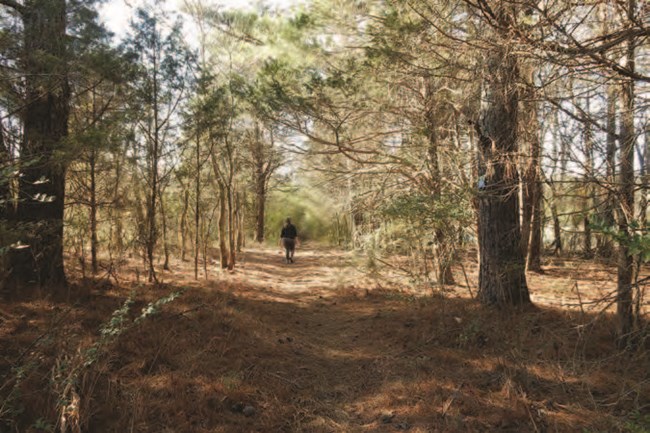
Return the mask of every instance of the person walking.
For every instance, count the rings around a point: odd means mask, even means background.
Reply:
[[[287,218],[282,228],[280,236],[281,244],[285,250],[285,263],[294,263],[293,259],[298,235],[296,227],[291,223],[291,219]]]

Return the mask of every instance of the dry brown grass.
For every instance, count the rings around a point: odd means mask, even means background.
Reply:
[[[623,354],[614,348],[611,318],[593,312],[542,305],[523,311],[505,312],[483,307],[467,297],[466,288],[457,287],[444,297],[378,288],[349,266],[352,259],[344,253],[320,249],[300,253],[296,265],[284,265],[276,251],[260,249],[247,252],[235,274],[214,273],[209,280],[193,281],[188,264],[176,263],[160,289],[137,285],[133,272],[124,272],[119,286],[102,285],[73,302],[34,301],[5,304],[0,319],[0,342],[3,348],[0,369],[7,382],[12,376],[10,366],[37,361],[27,375],[16,401],[25,410],[11,418],[18,431],[36,432],[34,422],[39,418],[55,423],[57,402],[51,383],[53,364],[98,339],[98,327],[119,307],[134,287],[139,287],[134,310],[178,288],[187,289],[183,297],[164,307],[161,314],[125,332],[75,384],[81,400],[79,415],[83,432],[475,432],[500,431],[527,432],[624,431],[630,412],[648,413],[650,406],[650,364],[647,348]],[[541,295],[545,283],[554,300],[566,275],[553,266],[545,275],[533,277],[531,287]],[[40,336],[38,342],[17,362],[20,356]],[[578,282],[586,288],[594,282],[583,279]],[[569,266],[589,266],[580,261]]]

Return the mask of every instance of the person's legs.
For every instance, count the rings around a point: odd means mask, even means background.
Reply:
[[[284,249],[285,249],[285,263],[288,263],[290,258],[290,253],[289,246],[287,240],[288,239],[283,239],[282,241]]]
[[[294,244],[291,239],[287,238],[283,238],[282,240],[282,244],[285,250],[285,262],[288,263],[292,261],[293,253],[293,248]]]

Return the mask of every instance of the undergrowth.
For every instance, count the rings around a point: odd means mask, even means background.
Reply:
[[[27,427],[32,431],[41,431],[67,433],[80,433],[87,422],[83,408],[90,409],[89,404],[83,401],[83,396],[92,395],[96,381],[91,377],[94,373],[91,368],[96,363],[110,356],[115,341],[126,331],[134,328],[147,319],[159,313],[162,307],[180,297],[183,291],[174,291],[169,294],[145,305],[136,316],[131,312],[137,292],[132,292],[119,308],[115,310],[107,321],[100,325],[97,338],[90,343],[84,340],[78,342],[74,350],[57,354],[52,367],[48,367],[49,357],[45,354],[53,348],[53,336],[61,333],[61,329],[48,329],[32,344],[30,353],[21,355],[18,363],[5,376],[0,391],[2,398],[0,402],[0,424],[11,431],[20,431],[22,415],[26,410],[24,385],[28,379],[41,375],[49,368],[48,389],[41,389],[42,393],[50,395],[51,408]],[[62,321],[55,321],[56,326],[66,327]]]

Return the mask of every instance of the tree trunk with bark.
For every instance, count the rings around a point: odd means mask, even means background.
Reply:
[[[183,195],[183,201],[179,224],[179,239],[181,251],[181,259],[183,262],[187,261],[187,249],[188,227],[188,222],[189,204],[190,192],[188,187],[184,187],[182,195]]]
[[[108,208],[108,216],[111,223],[109,232],[110,246],[109,252],[112,252],[114,248],[120,256],[124,250],[122,214],[123,204],[123,199],[120,193],[120,187],[122,179],[122,166],[126,157],[128,146],[125,145],[121,151],[113,154],[115,161],[114,183],[112,187],[112,196],[113,206]]]
[[[475,126],[479,141],[479,240],[480,260],[478,297],[483,303],[501,305],[518,305],[530,303],[525,273],[525,257],[521,248],[517,162],[518,144],[517,130],[518,126],[518,95],[516,83],[519,74],[517,60],[502,40],[497,40],[491,48],[487,61],[488,78],[484,84],[484,101],[479,119]],[[507,22],[506,11],[502,8],[498,12]]]
[[[583,254],[587,258],[593,258],[592,241],[592,232],[591,227],[590,214],[593,210],[595,203],[595,189],[593,184],[594,180],[594,149],[593,134],[590,125],[585,125],[584,135],[585,157],[584,182],[586,190],[585,192],[583,224],[584,232]],[[589,105],[587,105],[587,113],[589,110]]]
[[[265,231],[265,215],[266,193],[266,186],[267,182],[263,174],[263,167],[256,167],[255,191],[256,225],[255,239],[258,243],[262,243],[264,241]]]
[[[219,215],[218,226],[219,240],[220,260],[222,269],[228,268],[228,263],[230,254],[229,253],[226,241],[227,208],[226,203],[226,190],[224,184],[219,184]]]
[[[648,155],[646,146],[642,146],[636,143],[636,152],[639,163],[639,197],[638,208],[636,217],[639,223],[639,227],[643,230],[645,228],[647,221],[646,215],[647,207],[647,198],[646,193],[648,185],[647,166],[646,159]]]
[[[526,267],[528,271],[541,272],[543,197],[540,166],[541,152],[541,142],[539,136],[539,123],[534,91],[528,89],[527,100],[522,104],[523,110],[523,118],[522,131],[526,139],[527,151],[528,155],[525,159],[525,165],[522,186],[522,250],[526,257]]]
[[[440,200],[442,195],[440,167],[438,154],[440,143],[440,135],[438,129],[444,120],[442,111],[438,105],[436,98],[436,89],[432,82],[428,80],[425,85],[426,98],[425,115],[426,133],[428,142],[427,151],[427,163],[429,170],[429,193],[434,200]],[[433,241],[434,269],[436,280],[440,285],[446,285],[455,284],[451,267],[452,257],[452,249],[446,232],[440,228],[436,228]]]
[[[13,250],[10,258],[11,274],[8,281],[9,287],[18,288],[35,284],[53,291],[66,285],[63,258],[63,228],[66,163],[61,155],[65,147],[65,139],[68,134],[70,91],[68,83],[66,19],[66,0],[32,0],[25,2],[22,11],[24,39],[24,50],[22,62],[25,72],[25,102],[23,114],[23,143],[21,153],[22,166],[19,181],[19,200],[13,219],[16,231],[23,233],[23,247]]]
[[[622,106],[620,141],[621,150],[620,154],[619,203],[619,233],[625,237],[619,244],[618,259],[617,300],[618,341],[620,347],[626,347],[630,341],[634,321],[632,296],[633,258],[630,250],[629,241],[632,235],[630,225],[634,217],[634,155],[635,141],[634,118],[634,106],[635,90],[634,79],[624,77],[621,90]],[[631,38],[627,41],[626,60],[626,69],[634,73],[635,68],[635,39]],[[630,22],[635,20],[636,0],[627,0],[627,16]]]
[[[158,281],[157,280],[154,264],[154,258],[155,246],[157,242],[157,217],[156,212],[158,192],[158,183],[157,156],[152,157],[157,162],[150,164],[154,167],[150,172],[150,181],[151,183],[150,190],[147,196],[146,213],[146,226],[145,241],[146,257],[148,273],[148,282]],[[157,152],[153,153],[157,155]]]
[[[94,146],[91,149],[89,162],[90,182],[90,206],[89,211],[91,243],[91,266],[93,275],[98,274],[98,262],[97,258],[98,248],[97,221],[97,214],[98,210],[97,199],[96,164],[97,160],[96,150]]]
[[[235,210],[236,236],[236,249],[237,253],[241,253],[243,244],[244,233],[243,214],[243,207],[241,197],[241,193],[236,191]]]
[[[227,208],[228,239],[228,264],[227,268],[232,271],[234,269],[236,262],[236,244],[235,229],[236,231],[235,223],[234,194],[232,186],[232,178],[226,190]]]
[[[194,225],[195,229],[194,252],[194,273],[195,279],[198,279],[200,243],[200,214],[201,180],[201,170],[202,166],[200,156],[200,134],[197,130],[196,141],[196,153],[195,191],[195,218]]]
[[[162,231],[163,252],[164,256],[163,270],[170,270],[169,264],[170,262],[170,249],[168,239],[167,221],[167,217],[164,200],[163,199],[163,193],[161,190],[159,199],[161,219]]]
[[[616,222],[615,217],[615,210],[617,205],[616,190],[616,168],[617,134],[616,130],[617,124],[618,83],[608,82],[606,86],[606,149],[605,156],[606,178],[606,184],[607,188],[605,202],[600,214],[600,223],[609,228],[613,228]],[[614,257],[614,246],[610,236],[599,236],[597,243],[597,248],[599,256],[610,258]],[[606,36],[609,32],[609,24],[612,19],[611,6],[608,2],[601,4],[602,10],[602,34]]]

